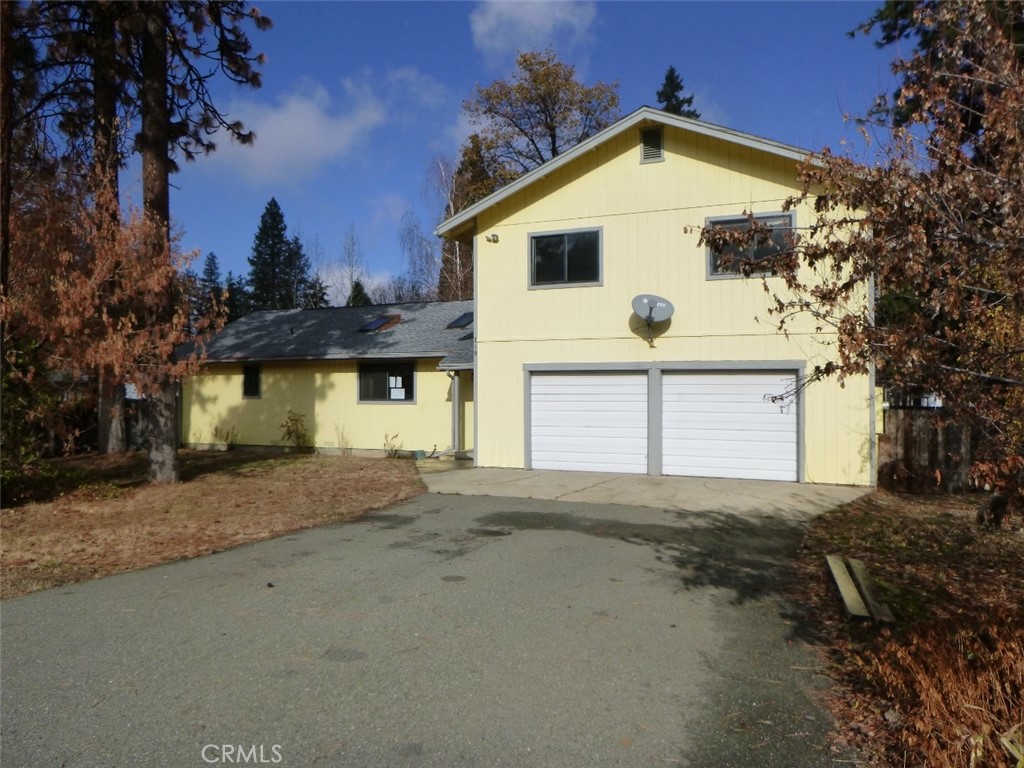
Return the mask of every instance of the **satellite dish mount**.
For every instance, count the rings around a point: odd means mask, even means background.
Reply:
[[[631,304],[633,311],[646,323],[648,334],[648,342],[653,348],[653,325],[664,322],[670,319],[674,312],[674,307],[669,300],[653,294],[640,294],[633,298]]]

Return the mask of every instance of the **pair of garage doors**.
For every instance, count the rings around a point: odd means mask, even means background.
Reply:
[[[662,371],[657,377],[645,371],[633,373],[533,373],[530,377],[530,455],[532,468],[636,473],[797,481],[798,477],[798,425],[796,404],[780,405],[769,398],[792,390],[796,371],[751,372],[747,371]]]

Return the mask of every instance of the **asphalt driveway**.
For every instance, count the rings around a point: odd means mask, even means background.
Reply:
[[[193,766],[234,764],[360,768],[684,766],[829,766],[837,760],[824,741],[829,721],[816,703],[822,684],[797,615],[778,597],[807,512],[790,516],[753,509],[746,513],[434,493],[353,524],[317,529],[211,556],[5,601],[2,608],[0,760],[6,766]]]

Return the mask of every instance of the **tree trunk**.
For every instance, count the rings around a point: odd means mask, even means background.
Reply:
[[[145,27],[142,36],[142,79],[141,90],[142,118],[140,138],[142,161],[143,210],[146,218],[159,224],[164,242],[153,247],[169,248],[169,211],[170,135],[168,93],[167,8],[161,2],[148,2],[139,6],[145,20]],[[170,483],[179,481],[179,464],[177,452],[177,412],[173,384],[168,373],[162,373],[156,383],[156,390],[150,393],[148,424],[149,481],[156,483]],[[168,296],[163,313],[173,314],[173,300]],[[172,317],[157,317],[157,322],[170,321]]]
[[[171,483],[179,481],[180,469],[177,449],[178,413],[176,389],[173,383],[169,381],[163,383],[160,390],[151,394],[144,409],[147,437],[150,481],[154,483]]]
[[[14,110],[13,77],[13,56],[12,47],[14,16],[17,6],[12,2],[0,2],[0,35],[4,38],[0,42],[0,146],[2,146],[2,161],[0,171],[0,293],[7,295],[9,272],[10,248],[10,210],[13,190],[11,174],[13,151],[13,114]]]
[[[103,454],[114,453],[122,453],[127,450],[125,424],[125,408],[124,387],[122,383],[114,380],[107,374],[100,373],[99,377],[98,432],[98,451]]]
[[[113,75],[117,68],[116,51],[115,7],[105,3],[97,3],[91,6],[94,17],[94,45],[92,74],[93,100],[93,182],[97,204],[106,207],[100,217],[105,231],[100,243],[113,242],[116,238],[120,223],[118,170],[120,165],[117,129],[117,79]],[[100,453],[123,453],[126,449],[124,411],[124,389],[122,381],[114,379],[111,373],[100,370],[99,374],[98,409],[98,449]],[[119,285],[109,285],[109,295],[117,295]]]

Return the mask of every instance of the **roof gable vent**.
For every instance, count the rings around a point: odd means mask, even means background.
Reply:
[[[662,161],[664,159],[663,146],[663,132],[661,127],[654,127],[641,129],[641,148],[642,152],[641,161],[643,163]]]

